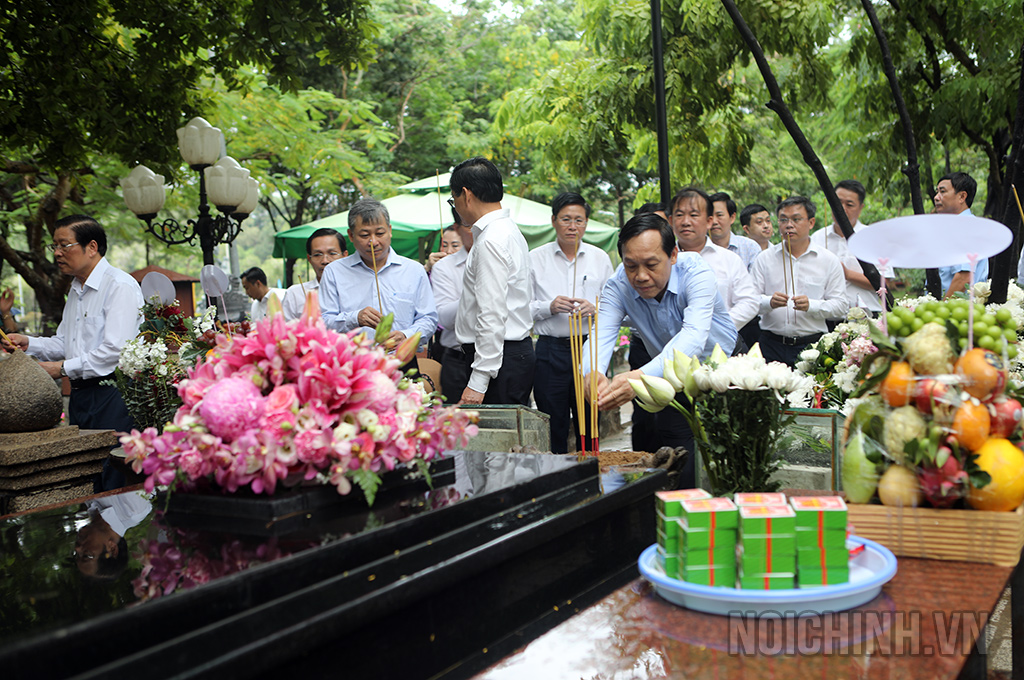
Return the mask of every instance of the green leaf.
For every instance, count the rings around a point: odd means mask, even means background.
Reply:
[[[361,488],[365,496],[368,506],[372,506],[375,500],[376,493],[381,483],[381,479],[378,474],[366,469],[360,468],[348,473],[352,481]]]

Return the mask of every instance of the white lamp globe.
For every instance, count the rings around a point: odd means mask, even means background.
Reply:
[[[240,216],[248,216],[254,211],[258,204],[260,194],[259,185],[255,178],[250,177],[246,197],[235,209],[233,214]]]
[[[177,129],[178,147],[182,157],[191,168],[197,170],[214,164],[222,155],[224,147],[224,137],[220,129],[212,126],[204,119],[200,117],[195,117],[184,127]]]
[[[208,198],[211,203],[217,206],[220,211],[228,213],[235,212],[235,208],[244,202],[249,192],[250,171],[241,167],[236,160],[226,155],[214,164],[204,170]]]
[[[138,216],[154,215],[164,206],[165,197],[164,177],[156,174],[147,167],[140,165],[132,170],[128,176],[120,181],[123,192],[124,201],[129,209]]]

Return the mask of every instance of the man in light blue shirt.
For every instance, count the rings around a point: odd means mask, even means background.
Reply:
[[[391,247],[391,224],[386,206],[375,200],[363,199],[353,205],[349,212],[349,238],[356,252],[349,256],[332,262],[325,268],[320,285],[320,303],[322,316],[327,327],[340,332],[346,332],[360,328],[370,331],[376,328],[386,314],[394,312],[394,320],[386,345],[392,348],[418,331],[424,344],[436,329],[438,317],[432,291],[424,268],[417,262],[398,255]]]
[[[599,409],[611,409],[636,397],[627,380],[644,375],[663,376],[663,359],[677,349],[688,355],[706,359],[717,343],[727,353],[733,353],[738,337],[735,326],[718,292],[715,274],[697,253],[679,253],[675,236],[666,221],[653,213],[635,215],[621,228],[618,247],[623,262],[603,289],[598,309],[596,336]],[[640,433],[634,422],[634,450],[656,451],[660,446],[686,447],[691,453],[682,472],[680,488],[694,486],[693,437],[685,418],[676,411],[668,409],[658,414],[654,427],[646,427]],[[645,347],[653,359],[639,368],[617,376],[609,382],[605,376],[622,322],[627,315],[641,334]],[[584,346],[582,356],[588,357],[590,339]],[[637,448],[640,442],[646,442],[643,448]]]
[[[956,215],[964,213],[972,216],[971,208],[976,194],[977,183],[969,174],[961,172],[954,172],[944,176],[939,180],[933,200],[936,213]],[[970,279],[970,262],[939,268],[939,274],[943,292],[943,299],[948,298],[956,293],[965,291]],[[988,281],[988,258],[980,258],[975,267],[974,282]]]

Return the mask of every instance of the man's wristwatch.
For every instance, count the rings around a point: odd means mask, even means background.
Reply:
[[[67,377],[67,375],[66,371],[64,367],[64,363],[62,362],[60,366],[60,370],[59,372],[61,377]]]

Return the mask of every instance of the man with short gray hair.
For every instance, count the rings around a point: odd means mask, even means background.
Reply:
[[[438,317],[427,274],[419,263],[399,255],[391,248],[392,228],[386,206],[376,200],[362,199],[350,207],[348,236],[355,253],[330,263],[324,270],[320,286],[321,313],[327,327],[340,332],[360,329],[375,330],[386,314],[395,313],[387,345],[394,346],[419,331],[424,344],[436,329]]]

